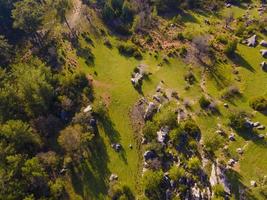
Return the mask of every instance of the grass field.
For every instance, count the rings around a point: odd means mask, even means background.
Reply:
[[[99,144],[103,147],[92,152],[92,159],[84,161],[75,171],[72,178],[72,186],[69,184],[70,192],[73,196],[73,199],[77,199],[75,193],[86,199],[106,199],[107,191],[108,179],[111,173],[117,174],[119,178],[119,182],[130,187],[135,194],[139,192],[139,183],[141,171],[142,153],[140,149],[136,146],[135,134],[132,127],[130,117],[130,111],[134,104],[141,96],[133,87],[130,81],[130,77],[133,70],[138,64],[142,63],[148,65],[148,71],[152,73],[149,79],[144,81],[143,88],[143,96],[153,95],[156,87],[162,79],[165,83],[165,87],[177,90],[180,97],[190,99],[192,103],[193,111],[199,111],[200,109],[197,102],[202,94],[199,84],[201,68],[194,66],[193,71],[197,79],[196,85],[191,86],[189,90],[185,90],[186,83],[183,76],[188,72],[189,66],[179,59],[175,58],[170,58],[169,63],[159,67],[158,65],[162,60],[162,55],[157,59],[152,55],[145,52],[143,60],[139,61],[133,58],[128,58],[120,55],[116,47],[118,42],[114,37],[108,36],[113,46],[111,49],[105,46],[102,39],[98,38],[93,39],[94,47],[90,46],[95,57],[94,66],[87,66],[81,58],[79,61],[80,69],[88,74],[93,79],[96,102],[102,101],[107,105],[108,111],[108,115],[104,123],[99,123],[100,135]],[[239,44],[237,53],[238,55],[237,68],[241,81],[235,81],[236,76],[233,73],[232,63],[218,65],[218,74],[215,76],[208,76],[206,84],[207,91],[218,103],[221,114],[216,116],[210,115],[195,115],[194,118],[198,123],[202,131],[202,136],[205,138],[213,137],[214,132],[218,123],[223,124],[228,134],[232,131],[227,125],[229,115],[236,110],[245,110],[250,113],[254,111],[249,106],[249,100],[253,97],[260,95],[267,95],[267,74],[260,69],[259,64],[263,59],[259,53],[260,47],[252,48]],[[240,182],[249,188],[251,180],[259,181],[267,172],[267,150],[266,140],[261,142],[250,137],[238,135],[235,142],[229,144],[229,149],[232,155],[236,156],[236,148],[245,146],[244,154],[240,159],[235,176],[232,176],[233,182]],[[197,29],[199,33],[216,31],[204,24],[204,19],[207,18],[216,23],[218,19],[211,16],[205,16],[198,14],[192,14],[189,20],[185,23],[187,32]],[[229,103],[230,108],[226,110],[223,106],[223,102],[220,97],[222,90],[230,85],[236,85],[241,89],[242,97]],[[265,199],[256,187],[251,189],[251,199]],[[262,124],[267,125],[267,118],[262,113],[255,113],[254,121],[260,121]],[[115,152],[110,144],[115,142],[122,144],[123,149],[121,153]],[[232,7],[231,9],[235,14],[236,17],[240,16],[246,11],[242,8]],[[253,8],[252,14],[256,16],[256,12]],[[133,149],[128,148],[131,143],[133,145]],[[229,13],[228,9],[221,14]],[[258,133],[265,134],[264,130]],[[234,187],[236,193],[238,188]]]

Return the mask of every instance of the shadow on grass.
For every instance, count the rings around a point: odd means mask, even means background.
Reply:
[[[182,21],[185,23],[189,22],[194,23],[199,23],[198,19],[192,15],[190,13],[186,12],[183,11],[181,15],[182,17]]]
[[[71,175],[73,185],[76,192],[85,198],[89,196],[95,199],[104,199],[100,198],[107,194],[108,186],[107,188],[108,181],[108,177],[110,174],[107,164],[109,162],[109,158],[102,138],[98,137],[94,142],[94,144],[89,147],[90,154],[90,158],[82,161],[76,165],[78,167],[73,167]]]
[[[236,130],[237,134],[243,138],[244,140],[248,141],[248,140],[253,142],[254,144],[262,146],[267,148],[267,144],[265,140],[264,139],[260,139],[259,136],[258,132],[254,129],[245,129],[241,130]]]
[[[255,72],[255,69],[243,58],[240,54],[236,54],[231,58],[230,58],[233,63],[239,66],[243,67],[248,70],[252,72]]]
[[[108,137],[110,142],[110,144],[120,144],[121,138],[120,133],[114,128],[114,124],[111,120],[110,117],[106,111],[101,117],[100,115],[100,124],[102,127],[105,133]],[[123,146],[119,151],[118,153],[121,159],[126,163],[127,163],[127,159],[125,149],[124,151]]]
[[[245,186],[242,182],[242,176],[237,172],[235,170],[229,169],[228,173],[227,171],[227,176],[231,185],[231,190],[233,194],[235,200],[236,199],[241,199],[252,200],[256,200],[257,198],[252,195],[250,189]]]
[[[228,85],[227,80],[223,75],[224,74],[220,73],[219,65],[217,65],[215,66],[207,68],[209,69],[207,70],[212,79],[215,81],[216,85],[219,89],[223,89],[224,88]]]

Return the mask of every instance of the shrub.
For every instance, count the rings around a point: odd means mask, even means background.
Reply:
[[[237,40],[232,40],[234,41],[230,41],[226,46],[224,50],[224,53],[228,56],[233,56],[237,48],[237,44],[238,44]]]
[[[185,38],[182,32],[179,32],[177,35],[177,39],[180,41],[184,41],[185,39]]]
[[[195,76],[194,75],[190,70],[189,72],[185,74],[184,78],[188,83],[192,85],[196,80]]]
[[[154,122],[148,121],[145,126],[143,130],[143,134],[144,136],[149,142],[156,138],[156,132],[158,131],[158,127]]]
[[[138,49],[139,48],[134,47],[136,46],[128,45],[124,45],[122,44],[118,46],[118,49],[120,53],[121,54],[125,56],[131,57],[135,57],[137,59],[141,59],[142,57],[142,55]]]
[[[201,165],[201,162],[200,161],[197,157],[193,157],[189,159],[187,163],[187,165],[190,171],[198,171],[200,169]]]
[[[148,199],[164,199],[165,195],[165,192],[161,185],[163,178],[163,172],[161,171],[153,171],[149,170],[145,172],[142,178],[142,183],[144,190],[146,196],[150,198]]]
[[[78,48],[77,51],[77,56],[81,57],[85,59],[86,64],[90,65],[91,64],[94,62],[94,58],[95,58],[93,54],[94,53],[92,53],[90,48],[86,47],[87,48]]]
[[[228,38],[226,36],[220,35],[216,37],[216,40],[220,43],[225,45],[228,44]]]
[[[245,121],[246,123],[245,117],[247,117],[247,114],[244,112],[240,112],[236,113],[232,113],[234,114],[230,115],[229,120],[229,125],[233,128],[237,130],[241,130],[245,128]]]
[[[255,98],[250,101],[250,105],[254,110],[261,111],[266,111],[267,109],[267,99],[263,97],[257,97]]]
[[[204,140],[205,150],[208,154],[213,155],[215,151],[216,151],[223,146],[223,141],[222,137],[217,134],[210,137],[209,137]]]
[[[179,181],[179,179],[185,176],[185,170],[181,167],[180,167],[173,165],[169,171],[169,176],[172,180],[177,181]]]
[[[184,58],[184,56],[185,58],[188,52],[185,46],[182,46],[179,50],[179,55]]]
[[[196,139],[200,139],[200,135],[201,131],[200,129],[194,121],[190,120],[189,120],[185,122],[184,127],[184,131],[190,136]]]
[[[173,108],[169,105],[166,105],[166,107],[163,107],[160,112],[156,114],[154,118],[156,123],[161,127],[164,126],[169,126],[170,128],[174,128],[177,124],[177,117],[175,113]]]
[[[211,103],[206,97],[202,96],[199,100],[200,107],[204,109],[207,109]]]
[[[227,89],[223,91],[221,96],[222,98],[227,100],[228,99],[238,96],[242,95],[241,94],[241,93],[238,87],[234,86],[229,86],[231,87],[225,88]]]

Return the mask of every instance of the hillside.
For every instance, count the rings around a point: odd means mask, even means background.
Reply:
[[[21,199],[25,200],[38,199],[88,199],[137,200],[202,199],[267,199],[267,131],[267,4],[263,1],[211,1],[157,0],[153,1],[125,0],[98,1],[90,0],[47,0],[43,1],[25,0],[0,1],[0,125],[0,199]]]

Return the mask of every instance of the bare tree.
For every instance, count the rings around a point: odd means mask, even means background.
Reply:
[[[197,36],[193,39],[193,43],[197,51],[196,52],[196,58],[203,64],[205,64],[204,59],[204,57],[206,57],[210,55],[210,50],[209,39],[208,35],[200,35],[202,36]]]

